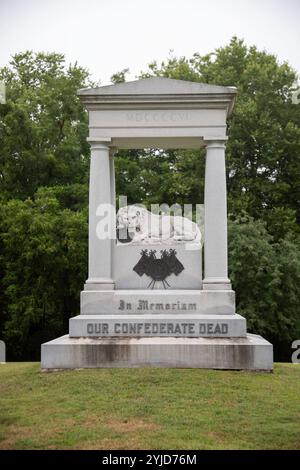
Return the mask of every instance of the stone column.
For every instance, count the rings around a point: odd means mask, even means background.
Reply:
[[[218,290],[231,289],[230,279],[228,279],[227,240],[227,206],[226,183],[225,158],[225,140],[212,140],[206,142],[205,192],[204,198],[205,214],[205,220],[204,265],[205,277],[203,281],[203,289],[214,289]]]
[[[114,208],[114,211],[116,211],[116,195],[115,174],[114,154],[118,152],[116,147],[111,147],[110,150],[110,176],[111,198],[111,203]],[[111,240],[111,253],[112,273],[112,277],[114,280],[115,253],[116,235],[115,229],[116,231],[116,222],[115,220],[113,229],[115,237]]]
[[[112,278],[112,252],[113,242],[110,236],[103,238],[99,237],[99,222],[105,219],[107,222],[106,228],[109,233],[114,234],[114,217],[109,216],[107,210],[113,205],[112,188],[111,162],[110,149],[106,142],[90,141],[91,150],[89,193],[89,255],[88,280],[86,281],[85,290],[101,290],[105,289],[109,290],[114,289],[114,282]]]
[[[114,207],[116,207],[116,197],[115,178],[115,173],[114,156],[117,151],[117,148],[115,147],[111,147],[110,150],[110,175],[111,195],[111,202]]]

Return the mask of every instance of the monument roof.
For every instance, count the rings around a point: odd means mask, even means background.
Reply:
[[[78,91],[79,95],[149,95],[163,95],[178,94],[182,95],[189,94],[228,94],[226,93],[235,94],[237,89],[234,87],[228,87],[188,81],[173,79],[162,77],[152,77],[143,79],[93,88],[85,88]]]
[[[78,90],[78,94],[82,102],[86,105],[87,109],[114,109],[127,108],[134,109],[143,108],[147,109],[154,108],[197,108],[224,108],[229,116],[233,106],[235,96],[237,91],[235,87],[228,87],[203,83],[180,80],[161,77],[152,77],[143,79],[94,88],[86,88]]]

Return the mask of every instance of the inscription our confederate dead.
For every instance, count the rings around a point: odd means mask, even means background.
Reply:
[[[224,335],[228,334],[228,323],[216,323],[194,322],[127,322],[113,323],[99,322],[91,323],[93,322],[87,324],[87,331],[88,335],[100,336],[103,335],[127,335],[132,336],[149,335],[156,336],[185,335],[189,336],[200,335],[216,336],[221,334]]]

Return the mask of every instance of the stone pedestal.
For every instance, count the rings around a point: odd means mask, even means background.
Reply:
[[[178,314],[194,313],[205,314],[235,314],[235,293],[231,290],[220,291],[202,290],[190,290],[186,289],[178,290],[152,290],[122,289],[124,290],[107,291],[85,290],[81,292],[81,314],[85,315],[120,314],[128,315],[129,314],[161,313]]]
[[[81,314],[69,320],[69,334],[42,345],[42,369],[55,369],[105,367],[173,367],[260,370],[271,371],[273,351],[272,345],[259,336],[246,334],[246,320],[235,312],[235,293],[230,290],[219,291],[213,290],[125,290],[84,290],[81,295]]]

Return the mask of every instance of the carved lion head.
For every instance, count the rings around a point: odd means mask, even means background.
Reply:
[[[137,206],[131,205],[133,206],[127,206],[122,208],[118,211],[117,218],[117,227],[119,230],[123,229],[127,229],[132,232],[135,231],[140,231],[147,211],[146,209]]]

